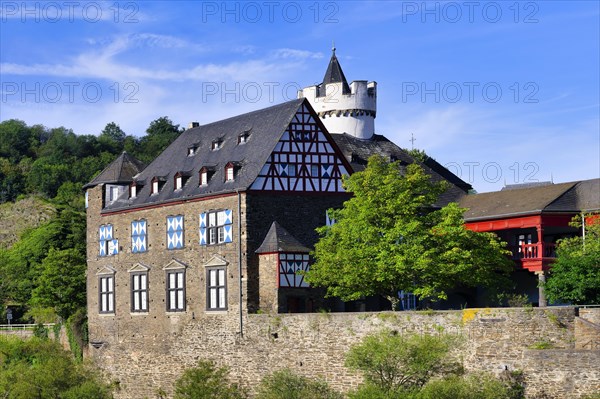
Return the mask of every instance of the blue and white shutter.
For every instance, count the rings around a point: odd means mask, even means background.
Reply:
[[[225,210],[223,211],[224,215],[224,242],[226,243],[230,243],[234,240],[232,238],[233,236],[232,213],[232,211],[230,210]]]
[[[144,219],[139,221],[132,221],[132,253],[136,253],[145,252],[147,248],[147,223]]]
[[[199,244],[202,245],[206,245],[207,243],[207,239],[206,235],[207,233],[206,229],[207,225],[207,213],[200,213],[199,232],[200,240]]]
[[[183,226],[184,220],[182,215],[177,216],[171,216],[167,218],[167,249],[178,249],[183,248]]]

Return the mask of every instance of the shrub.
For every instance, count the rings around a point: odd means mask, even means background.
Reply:
[[[438,375],[462,374],[462,368],[458,363],[448,359],[448,354],[455,342],[455,338],[447,335],[418,335],[402,336],[385,331],[378,334],[365,337],[362,342],[352,347],[346,355],[346,366],[353,369],[362,371],[368,384],[381,388],[385,392],[402,391],[411,391],[420,388],[432,377]]]
[[[258,398],[264,399],[342,399],[343,395],[331,389],[325,381],[319,380],[312,380],[308,378],[294,374],[290,369],[283,369],[263,378],[260,385]]]
[[[420,392],[414,396],[414,399],[514,399],[522,397],[521,395],[515,396],[515,392],[511,388],[495,377],[481,374],[474,374],[466,376],[451,376],[443,379],[431,381],[422,388]]]
[[[232,384],[227,381],[228,373],[228,368],[218,368],[212,361],[201,360],[197,367],[187,369],[179,379],[175,382],[175,394],[174,399],[243,399],[247,398],[246,393],[235,384]]]

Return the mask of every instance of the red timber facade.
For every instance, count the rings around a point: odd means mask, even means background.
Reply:
[[[467,208],[465,215],[465,226],[474,231],[496,233],[502,241],[506,242],[516,266],[516,276],[522,281],[529,281],[529,285],[537,283],[536,279],[527,278],[535,274],[538,281],[544,281],[547,272],[556,258],[557,240],[582,234],[580,230],[569,225],[574,216],[600,210],[600,178],[584,181],[556,184],[546,183],[510,186],[501,191],[465,196],[460,202],[461,206]],[[543,291],[531,286],[525,290],[531,293],[530,297],[537,300],[540,305],[545,305]]]

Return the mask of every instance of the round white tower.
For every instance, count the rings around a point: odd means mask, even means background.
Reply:
[[[318,85],[307,87],[298,91],[298,98],[307,98],[330,133],[347,133],[360,139],[370,140],[374,133],[374,122],[376,115],[376,92],[377,86],[376,82],[369,82],[365,80],[353,81],[348,84],[335,53],[335,47],[333,47],[330,61],[322,83]]]

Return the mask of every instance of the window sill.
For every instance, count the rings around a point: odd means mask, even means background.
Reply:
[[[133,316],[148,316],[149,314],[149,312],[147,311],[145,312],[130,312],[130,315]]]
[[[205,314],[208,315],[226,315],[228,314],[228,310],[205,310]]]

